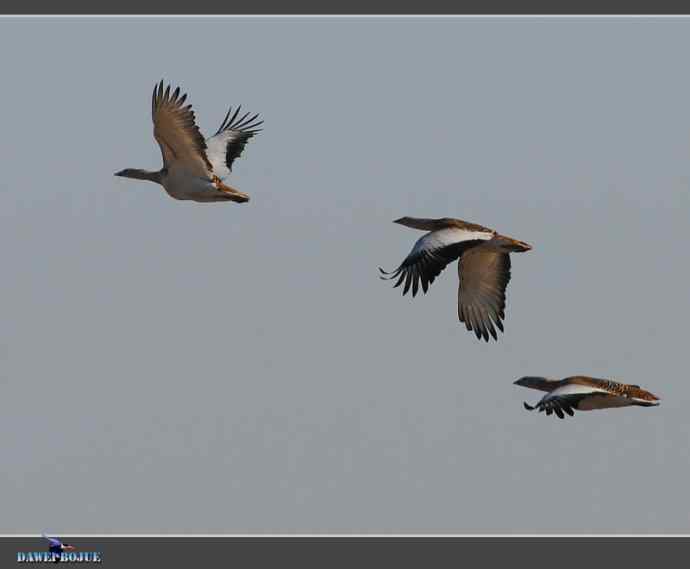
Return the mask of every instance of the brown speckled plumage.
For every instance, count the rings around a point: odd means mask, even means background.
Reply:
[[[573,376],[560,380],[554,380],[541,377],[527,376],[513,382],[517,385],[548,392],[534,407],[524,403],[526,409],[543,411],[548,415],[555,413],[559,418],[564,418],[564,412],[572,416],[574,410],[582,411],[631,406],[645,407],[659,405],[659,397],[635,385],[621,383],[613,380],[596,378],[585,376]]]

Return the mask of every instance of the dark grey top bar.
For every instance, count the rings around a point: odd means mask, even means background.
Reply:
[[[267,15],[345,14],[349,15],[398,14],[420,15],[427,14],[508,14],[681,14],[688,13],[690,5],[674,0],[643,1],[599,0],[562,0],[556,3],[543,0],[466,0],[462,2],[447,0],[428,0],[424,2],[408,0],[354,0],[325,2],[313,0],[239,0],[231,2],[216,0],[139,2],[134,0],[125,0],[96,2],[81,0],[69,0],[58,3],[41,0],[30,2],[19,0],[5,0],[0,9],[2,14],[47,14],[51,15],[100,14],[136,15],[149,14],[172,14],[183,15],[208,14]]]

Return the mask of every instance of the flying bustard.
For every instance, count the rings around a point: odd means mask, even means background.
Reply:
[[[510,278],[511,261],[508,253],[530,251],[531,245],[499,234],[495,231],[479,225],[452,218],[430,219],[403,217],[393,222],[428,232],[416,242],[412,250],[395,271],[387,272],[380,268],[382,280],[398,279],[394,288],[404,283],[403,296],[411,287],[413,298],[417,294],[420,282],[424,294],[435,279],[448,264],[458,259],[459,284],[458,297],[458,316],[469,331],[473,330],[477,337],[488,342],[490,334],[496,341],[497,335],[494,325],[503,332],[503,324],[505,305],[505,291]]]
[[[548,392],[534,407],[523,402],[524,407],[531,411],[537,409],[541,412],[545,411],[548,416],[554,413],[560,418],[564,419],[564,412],[571,416],[575,415],[574,410],[584,411],[619,407],[634,406],[650,407],[659,405],[659,398],[636,385],[623,384],[615,381],[584,376],[574,376],[560,380],[556,380],[539,377],[523,377],[513,384]]]
[[[230,174],[234,160],[240,156],[248,140],[262,129],[257,129],[264,121],[256,121],[258,113],[250,117],[249,112],[239,117],[240,107],[232,114],[232,106],[217,132],[205,141],[195,122],[195,115],[190,104],[184,105],[187,95],[180,96],[179,86],[171,94],[171,85],[164,89],[162,80],[154,89],[152,99],[152,115],[154,126],[154,136],[160,147],[163,159],[163,168],[157,172],[138,169],[127,169],[117,172],[116,176],[152,181],[162,185],[168,194],[175,199],[205,202],[231,201],[241,203],[249,201],[249,196],[223,183],[224,179]]]

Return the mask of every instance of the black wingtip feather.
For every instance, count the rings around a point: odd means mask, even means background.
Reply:
[[[404,297],[408,291],[410,287],[411,281],[411,275],[409,271],[405,273],[406,276],[404,289],[402,293]]]
[[[222,133],[228,130],[234,130],[242,132],[246,137],[250,137],[263,130],[256,128],[264,123],[263,120],[256,122],[256,119],[259,118],[259,112],[252,115],[248,112],[238,118],[238,116],[241,110],[241,104],[235,109],[234,114],[231,106],[229,110],[214,136]]]
[[[384,280],[391,280],[397,277],[401,274],[401,269],[400,267],[394,270],[389,272],[384,270],[382,267],[378,267],[378,268],[380,272],[381,273],[380,278]]]

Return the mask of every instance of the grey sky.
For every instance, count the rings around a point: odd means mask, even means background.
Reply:
[[[0,330],[1,532],[687,532],[690,525],[690,435],[687,324],[689,317],[687,232],[690,207],[690,20],[610,19],[348,19],[0,20],[0,52],[3,57],[0,201],[0,241],[4,262]],[[377,266],[395,267],[421,234],[390,222],[399,216],[456,217],[483,224],[534,245],[534,251],[514,256],[505,332],[496,343],[480,343],[456,321],[456,267],[448,268],[426,296],[411,300],[377,279]],[[248,205],[177,203],[152,184],[114,178],[113,172],[126,167],[160,168],[161,157],[152,135],[149,95],[161,77],[187,90],[204,134],[216,129],[231,103],[262,114],[266,129],[248,144],[230,183],[253,198]],[[577,372],[639,384],[662,397],[660,408],[583,413],[563,421],[524,411],[522,401],[536,402],[540,394],[511,385],[521,375],[564,377]]]

